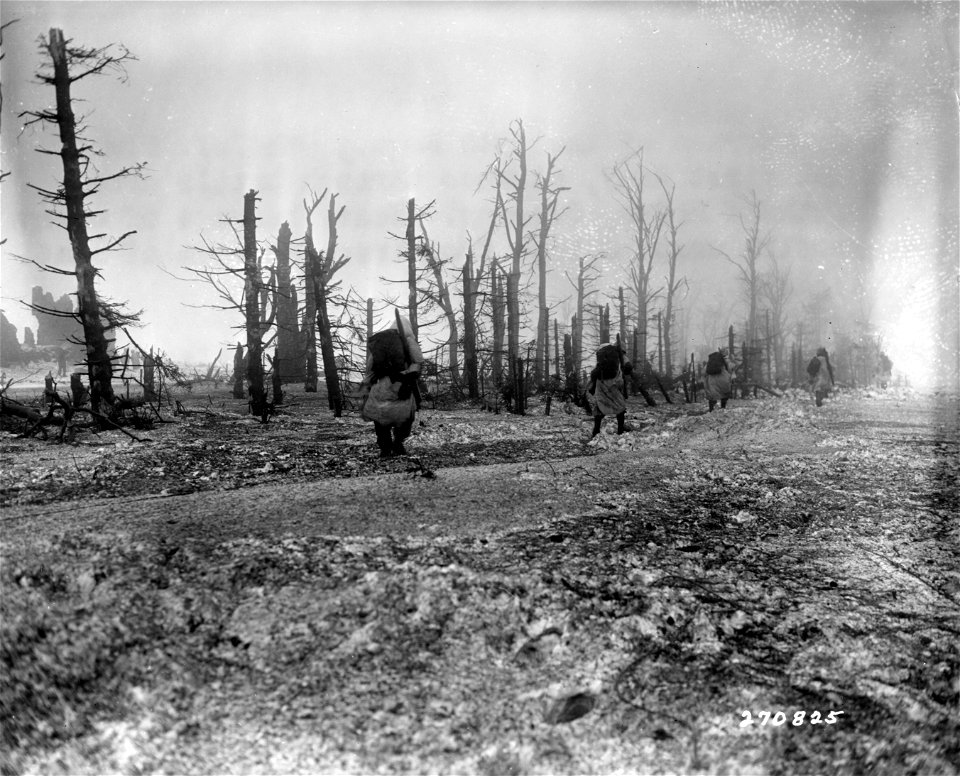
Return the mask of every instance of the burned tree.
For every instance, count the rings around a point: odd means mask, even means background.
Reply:
[[[595,254],[591,256],[581,256],[578,260],[578,271],[575,279],[565,272],[566,279],[573,287],[576,293],[576,313],[571,328],[571,367],[568,371],[579,373],[581,367],[583,348],[583,324],[586,301],[598,290],[590,288],[598,278],[600,274],[595,265],[604,258],[604,254]]]
[[[645,168],[642,148],[614,167],[611,176],[620,204],[630,220],[633,243],[633,255],[629,271],[631,286],[636,298],[636,310],[639,338],[638,349],[641,360],[647,358],[647,330],[650,303],[659,295],[659,289],[654,289],[651,284],[653,263],[665,217],[662,211],[656,210],[650,213],[645,197]]]
[[[409,198],[407,205],[406,230],[405,235],[406,247],[408,295],[408,317],[410,321],[413,336],[417,337],[419,330],[417,279],[416,223],[422,220],[423,214],[416,211],[415,198]],[[424,212],[432,208],[432,201],[427,207]]]
[[[337,285],[334,281],[335,274],[351,260],[343,255],[336,256],[338,237],[337,224],[346,207],[336,208],[336,193],[330,196],[327,213],[328,237],[326,252],[318,252],[314,242],[312,215],[322,200],[326,190],[318,197],[313,194],[311,206],[304,202],[307,224],[305,238],[305,261],[308,297],[313,297],[309,305],[315,312],[316,337],[319,341],[325,381],[328,394],[328,404],[335,417],[342,416],[343,400],[338,373],[333,331],[330,321],[328,308],[331,295]],[[308,350],[307,368],[309,382],[311,367]],[[315,344],[314,347],[314,387],[316,378]]]
[[[547,288],[546,284],[547,266],[547,244],[550,232],[555,222],[566,210],[557,211],[560,194],[570,188],[553,185],[553,176],[560,172],[556,168],[556,163],[566,148],[562,148],[555,156],[547,152],[547,164],[545,174],[537,176],[537,187],[540,191],[540,212],[538,233],[533,239],[537,252],[538,294],[538,316],[534,376],[535,384],[540,386],[547,376],[549,371],[547,364],[549,357],[548,348],[550,311],[547,302]]]
[[[244,196],[244,214],[242,219],[220,219],[232,229],[235,245],[213,244],[201,235],[202,246],[193,246],[195,250],[213,260],[213,266],[184,268],[189,272],[206,282],[217,292],[223,303],[212,307],[238,312],[243,318],[243,328],[246,341],[245,372],[251,412],[265,420],[269,411],[263,363],[265,337],[273,326],[276,313],[276,275],[274,265],[264,266],[263,259],[266,252],[257,240],[256,221],[257,190],[250,190]],[[242,232],[236,227],[242,224]]]
[[[665,289],[665,305],[662,318],[661,347],[664,362],[662,370],[669,381],[673,376],[673,348],[672,329],[674,318],[674,306],[676,295],[686,284],[686,278],[677,278],[677,266],[678,258],[684,246],[678,242],[678,235],[682,222],[677,221],[674,205],[675,183],[668,188],[662,177],[654,173],[662,187],[666,202],[665,220],[667,244],[667,273]]]
[[[750,198],[745,200],[749,210],[747,217],[740,213],[739,221],[744,237],[744,243],[740,255],[735,257],[718,248],[713,249],[736,268],[742,285],[743,294],[748,305],[747,330],[744,337],[751,348],[755,345],[757,337],[757,321],[758,305],[761,289],[761,277],[760,260],[770,241],[770,234],[762,234],[760,225],[761,219],[761,202],[757,197],[756,192],[751,192]]]
[[[522,120],[517,119],[509,126],[513,144],[511,154],[519,169],[514,176],[509,175],[510,166],[497,164],[498,175],[504,194],[499,200],[505,233],[511,256],[510,270],[505,273],[506,285],[507,352],[510,385],[519,385],[519,375],[515,372],[520,356],[520,290],[521,264],[527,250],[527,224],[529,219],[525,215],[525,195],[527,176],[527,155],[530,148]],[[513,212],[512,218],[507,212],[507,200],[511,201]]]
[[[278,233],[276,245],[272,246],[275,259],[277,281],[276,285],[274,306],[276,311],[276,349],[273,366],[282,383],[302,381],[305,377],[305,363],[301,357],[302,341],[301,332],[298,320],[298,297],[296,288],[291,279],[291,265],[290,250],[292,233],[288,222],[282,222]]]
[[[787,306],[793,292],[793,286],[790,278],[791,266],[782,267],[775,257],[771,256],[770,269],[761,276],[761,296],[768,306],[770,330],[768,338],[774,364],[773,371],[775,381],[779,382],[785,379],[784,353],[787,333]]]
[[[423,217],[420,222],[422,241],[419,252],[424,259],[433,278],[419,289],[420,294],[426,298],[440,310],[447,323],[447,339],[448,361],[451,379],[454,386],[459,386],[461,379],[459,361],[459,330],[449,286],[443,275],[443,268],[448,262],[440,257],[439,246],[430,240]]]
[[[91,159],[102,154],[85,136],[84,117],[73,114],[73,85],[88,77],[112,73],[122,81],[126,79],[125,63],[135,59],[123,46],[88,48],[70,45],[60,29],[52,28],[47,39],[41,38],[41,50],[51,61],[37,75],[40,82],[55,87],[56,108],[22,112],[19,117],[29,117],[24,126],[36,124],[56,126],[60,142],[59,150],[37,149],[40,153],[60,156],[63,170],[62,186],[52,190],[30,184],[48,206],[51,214],[62,221],[70,241],[74,263],[73,271],[34,263],[47,271],[76,277],[78,306],[76,315],[83,328],[83,342],[91,395],[91,407],[98,415],[105,406],[109,414],[114,408],[113,371],[108,333],[111,328],[136,323],[138,315],[127,312],[98,293],[96,281],[100,274],[92,262],[96,255],[118,248],[124,240],[137,232],[128,231],[113,239],[104,234],[88,234],[88,220],[104,212],[90,208],[90,201],[104,183],[131,176],[142,177],[145,164],[137,164],[106,175],[95,175]],[[93,248],[94,241],[105,238],[110,241],[101,247]]]
[[[478,347],[479,329],[478,325],[480,289],[485,273],[486,262],[501,210],[501,178],[499,174],[499,160],[495,160],[493,167],[495,194],[491,217],[479,259],[479,266],[475,265],[472,239],[468,232],[468,250],[463,271],[464,364],[469,397],[474,400],[480,397]],[[489,169],[480,182],[478,189],[490,171]]]

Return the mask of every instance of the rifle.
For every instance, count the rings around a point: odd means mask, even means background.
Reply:
[[[412,359],[406,338],[399,309],[395,307],[395,319],[399,335],[400,333],[405,363],[409,366],[412,362]],[[418,383],[419,377],[419,373],[407,374],[405,379],[412,379],[412,392],[415,399],[416,409],[420,411],[422,400]]]
[[[624,398],[628,398],[628,389],[627,376],[624,370],[624,354],[621,345],[621,337],[618,331],[616,338],[616,344],[621,372],[623,381],[623,387],[622,387]]]

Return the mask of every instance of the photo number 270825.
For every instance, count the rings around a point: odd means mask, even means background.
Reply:
[[[769,723],[773,726],[782,726],[788,723],[788,713],[781,711],[772,712],[768,711],[761,711],[756,714],[756,721],[751,711],[741,711],[742,720],[738,726],[742,728],[757,724],[764,726]],[[840,715],[845,713],[841,711],[830,711],[824,718],[820,711],[811,711],[808,716],[806,711],[800,710],[793,713],[790,726],[799,727],[805,724],[815,725],[820,724],[836,724]]]

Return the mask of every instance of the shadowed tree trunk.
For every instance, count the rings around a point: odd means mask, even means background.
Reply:
[[[477,329],[476,325],[477,305],[477,286],[480,279],[474,275],[472,250],[468,250],[463,270],[463,277],[464,367],[468,396],[471,400],[479,398],[479,368],[477,354]]]
[[[242,343],[238,342],[235,350],[232,395],[234,399],[243,399],[246,394],[244,383],[244,374],[245,368],[243,348]]]
[[[332,329],[330,323],[328,308],[328,297],[331,281],[336,272],[349,261],[343,257],[335,261],[337,242],[337,223],[345,208],[336,209],[336,194],[331,194],[328,206],[328,243],[325,258],[315,257],[321,271],[313,277],[317,307],[317,334],[319,338],[329,405],[336,418],[342,415],[343,401],[337,369]]]
[[[307,223],[305,237],[304,275],[305,299],[302,333],[305,374],[304,391],[311,393],[317,391],[318,381],[317,342],[316,338],[317,324],[317,302],[315,280],[320,271],[319,258],[313,239],[312,214],[321,203],[327,192],[326,188],[321,194],[317,195],[311,191],[311,203],[303,202]]]
[[[298,323],[298,303],[296,290],[291,281],[291,270],[290,253],[291,231],[288,222],[283,222],[280,227],[275,249],[277,284],[275,307],[276,311],[277,339],[275,363],[280,364],[279,375],[283,383],[298,382],[305,379],[305,365],[300,357],[302,342],[300,327]]]
[[[492,366],[492,375],[495,388],[499,390],[502,386],[503,376],[503,352],[505,332],[505,302],[503,292],[503,281],[498,262],[494,261],[491,268],[491,307],[493,342],[493,346],[491,362]]]
[[[246,368],[251,414],[264,418],[267,412],[267,396],[264,382],[261,297],[263,290],[260,260],[256,238],[256,210],[257,192],[251,189],[244,197],[243,237],[244,259],[244,295],[247,361]]]

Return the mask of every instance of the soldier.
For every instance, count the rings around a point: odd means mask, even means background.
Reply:
[[[364,419],[373,422],[381,458],[408,454],[403,443],[411,432],[418,406],[418,381],[423,359],[422,351],[413,333],[410,321],[397,314],[395,323],[386,329],[373,335],[368,341],[366,386],[368,391],[360,414]]]
[[[817,354],[808,364],[807,371],[810,383],[810,390],[814,395],[817,408],[821,407],[824,399],[829,395],[834,385],[834,377],[828,354],[825,348],[821,347],[817,350]]]
[[[617,343],[606,343],[597,350],[597,364],[591,372],[588,393],[593,399],[593,407],[594,425],[591,438],[596,437],[600,431],[604,415],[615,415],[617,422],[617,434],[622,434],[626,429],[625,423],[626,403],[626,387],[625,378],[632,373],[631,363],[624,361],[623,350],[619,347],[619,337]]]
[[[704,383],[704,388],[708,401],[708,407],[711,413],[719,400],[721,409],[725,409],[728,401],[732,394],[732,375],[726,359],[725,349],[721,348],[716,352],[709,354],[705,370]]]
[[[879,355],[878,363],[878,378],[881,389],[885,390],[887,387],[891,379],[892,367],[892,362],[885,352],[881,352]]]

